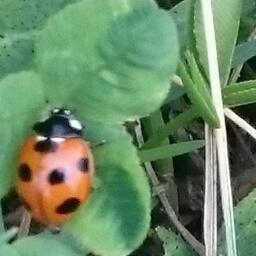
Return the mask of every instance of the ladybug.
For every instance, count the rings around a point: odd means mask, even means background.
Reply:
[[[80,122],[74,118],[70,110],[64,109],[54,109],[46,120],[38,122],[33,126],[34,134],[28,137],[21,149],[18,163],[18,169],[16,183],[16,188],[17,192],[27,209],[35,219],[44,224],[49,224],[58,225],[69,219],[72,214],[88,197],[91,191],[92,176],[94,171],[94,167],[93,158],[89,144],[81,137],[83,128]]]

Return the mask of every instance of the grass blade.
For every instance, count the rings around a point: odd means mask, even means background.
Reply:
[[[204,140],[194,140],[194,141],[175,143],[174,144],[161,146],[154,148],[142,150],[139,151],[138,154],[142,162],[149,162],[157,160],[162,159],[168,158],[184,154],[198,149],[204,146]]]
[[[227,83],[230,72],[232,59],[237,39],[238,32],[240,20],[241,6],[241,0],[215,0],[211,1],[212,5],[212,12],[214,20],[214,24],[216,43],[217,56],[219,65],[219,70],[221,86],[224,87]],[[207,50],[204,32],[201,9],[198,1],[195,6],[195,26],[196,44],[202,66],[203,66],[207,74],[209,74],[209,69],[207,57]]]
[[[178,212],[178,202],[177,187],[175,183],[174,177],[174,173],[172,157],[168,159],[162,159],[158,160],[153,163],[152,162],[154,169],[155,170],[157,174],[166,185],[166,193],[171,204],[172,205],[176,212]],[[142,120],[143,128],[143,135],[144,133],[147,137],[149,136],[156,131],[156,130],[165,125],[164,123],[163,116],[161,110],[158,110],[154,112],[148,117]],[[168,137],[159,145],[169,145],[169,141]]]
[[[176,131],[181,127],[183,127],[195,118],[198,117],[198,113],[194,107],[190,107],[182,113],[175,118],[169,121],[166,125],[159,128],[151,135],[141,148],[142,149],[151,148],[158,145],[166,138]]]
[[[228,107],[235,107],[243,105],[247,105],[256,102],[256,80],[249,80],[251,81],[247,81],[233,84],[233,85],[226,86],[222,91],[224,104]]]
[[[193,65],[197,65],[191,54],[187,53],[187,60],[189,64],[188,66],[183,63],[180,64],[179,71],[185,87],[187,93],[192,103],[196,108],[199,115],[201,117],[210,125],[213,127],[219,127],[219,122],[214,105],[212,103],[209,90],[207,90],[206,85],[201,76],[198,68]],[[196,76],[195,71],[199,72]],[[200,79],[197,78],[200,77]]]

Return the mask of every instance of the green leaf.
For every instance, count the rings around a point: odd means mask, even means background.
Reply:
[[[154,3],[147,1],[120,1],[108,0],[104,1],[98,0],[87,0],[69,6],[50,19],[38,42],[38,53],[37,64],[47,87],[46,91],[49,99],[54,105],[64,105],[84,112],[88,119],[113,123],[120,123],[124,121],[133,119],[139,116],[144,116],[159,107],[166,96],[170,87],[169,80],[176,68],[178,53],[178,48],[176,30],[173,22],[170,16],[158,8]],[[161,47],[158,46],[161,41]]]
[[[16,161],[19,148],[25,137],[31,129],[33,123],[39,118],[39,114],[45,103],[43,88],[41,81],[35,73],[31,72],[22,72],[8,76],[0,82],[0,124],[1,122],[0,131],[1,140],[0,149],[0,199],[9,189],[13,183],[16,170]]]
[[[11,245],[7,245],[8,244],[4,245],[1,245],[0,248],[0,255],[3,256],[1,255],[6,256],[21,256]]]
[[[204,141],[202,140],[197,140],[193,141],[176,143],[169,145],[160,146],[155,148],[143,150],[139,151],[139,156],[142,162],[146,162],[153,161],[160,159],[170,158],[176,156],[191,152],[192,151],[196,150],[204,146]]]
[[[242,15],[247,16],[251,16],[255,17],[256,4],[255,0],[243,0],[242,3]]]
[[[216,39],[218,58],[221,85],[225,86],[228,80],[229,75],[231,67],[231,63],[237,39],[240,18],[241,10],[241,0],[213,0],[212,5],[214,20]],[[194,16],[195,20],[194,24],[195,26],[195,31],[196,43],[197,49],[201,63],[206,73],[208,73],[207,49],[206,47],[202,16],[201,10],[200,1],[197,1],[195,7],[195,12]]]
[[[236,235],[237,243],[238,255],[241,256],[255,255],[256,246],[255,242],[256,232],[256,217],[255,219],[256,205],[255,199],[256,197],[256,188],[251,193],[238,203],[234,210],[234,217],[236,229]],[[224,231],[223,226],[220,231],[219,238],[220,251],[225,255],[225,239],[223,239],[224,235]]]
[[[157,231],[158,235],[163,242],[164,252],[165,252],[164,256],[192,256],[197,255],[188,244],[184,241],[180,235],[178,235],[170,230],[168,230],[162,227],[158,227],[156,231]]]
[[[248,60],[255,56],[256,56],[256,40],[253,40],[251,41],[239,44],[240,45],[236,46],[232,62],[232,68],[234,68],[244,63]]]
[[[248,40],[248,36],[249,37],[254,33],[256,22],[255,11],[256,13],[256,4],[255,0],[243,0],[242,3],[242,11],[240,28],[239,35],[239,42],[243,42]]]
[[[170,11],[170,13],[174,18],[177,25],[177,30],[179,39],[180,47],[180,48],[185,49],[189,45],[193,44],[194,39],[193,30],[193,24],[194,4],[195,0],[183,0],[173,7]]]
[[[15,0],[10,1],[8,0],[1,0],[0,3],[0,79],[10,73],[14,73],[18,71],[30,69],[33,65],[35,51],[35,47],[34,43],[39,31],[43,26],[48,17],[52,15],[71,2],[76,0],[57,0],[53,1],[49,0],[31,0],[27,1]]]
[[[103,121],[98,121],[90,120],[86,118],[86,110],[84,114],[82,109],[77,115],[78,119],[82,122],[85,127],[84,132],[84,138],[91,142],[93,146],[99,144],[101,144],[107,142],[118,141],[122,140],[122,138],[126,139],[127,135],[126,131],[125,126],[118,124],[113,124],[105,123],[103,119]]]
[[[79,209],[73,217],[64,227],[65,231],[71,233],[78,242],[97,255],[108,256],[114,256],[127,255],[137,248],[142,242],[146,236],[149,227],[150,217],[150,191],[146,176],[140,165],[135,149],[127,135],[126,139],[114,143],[107,143],[95,149],[96,175],[97,186],[93,192],[89,201]]]
[[[63,242],[55,236],[51,235],[53,236],[44,236],[46,237],[40,236],[32,236],[28,237],[15,241],[12,245],[13,248],[17,251],[18,251],[20,256],[43,256],[47,254],[47,256],[85,256],[86,254],[79,253],[71,247],[70,248],[69,243],[65,243]]]
[[[194,107],[197,109],[198,113],[210,126],[215,127],[219,127],[219,122],[215,107],[214,107],[207,84],[203,77],[197,64],[192,54],[188,52],[186,54],[188,65],[187,63],[187,67],[182,62],[179,69],[181,77],[187,93]]]
[[[225,106],[230,107],[235,107],[243,105],[251,104],[256,102],[256,80],[249,80],[251,81],[246,81],[238,83],[233,84],[226,87],[222,90],[223,95],[223,99]]]

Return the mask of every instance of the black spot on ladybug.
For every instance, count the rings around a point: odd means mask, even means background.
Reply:
[[[52,153],[56,151],[58,146],[57,143],[49,139],[41,141],[40,141],[36,143],[34,148],[37,152],[44,153]]]
[[[64,170],[60,169],[55,169],[51,171],[48,176],[48,180],[51,185],[54,185],[59,184],[64,182],[65,178]]]
[[[24,182],[28,182],[31,181],[32,175],[30,167],[26,164],[21,164],[18,169],[18,175],[20,179]]]
[[[81,203],[79,199],[72,197],[66,200],[61,204],[57,207],[56,212],[56,213],[61,214],[68,214],[73,212],[78,208]]]
[[[78,162],[77,166],[80,171],[84,172],[88,172],[89,168],[89,162],[88,158],[81,158]]]

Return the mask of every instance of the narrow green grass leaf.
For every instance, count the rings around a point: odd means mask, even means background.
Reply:
[[[169,158],[187,153],[194,151],[204,146],[204,140],[195,140],[193,141],[176,143],[168,145],[165,145],[154,148],[142,150],[139,151],[138,154],[142,162],[148,162],[157,160],[162,159]]]
[[[143,131],[148,135],[152,134],[153,133],[161,127],[165,125],[162,115],[161,110],[156,110],[158,111],[152,112],[150,116],[146,118],[142,121],[143,123]],[[162,160],[156,161],[154,165],[155,169],[159,175],[163,175],[170,172],[172,168],[171,159],[167,160],[168,159],[166,159]],[[166,139],[162,141],[159,145],[169,145],[169,141],[168,136]]]
[[[156,230],[158,235],[163,242],[164,254],[164,256],[195,256],[197,255],[182,238],[181,236],[170,230],[168,230],[162,227],[158,227]]]
[[[210,114],[213,116],[215,116],[215,125],[218,126],[219,126],[219,121],[217,115],[216,109],[213,103],[212,98],[210,94],[210,90],[208,86],[208,84],[204,78],[194,57],[190,52],[186,52],[185,57],[186,55],[186,61],[187,59],[189,70],[190,68],[191,77],[194,83],[194,85],[197,89],[201,96],[208,105],[208,106],[212,113]]]
[[[168,158],[170,159],[162,159],[158,160],[153,163],[153,167],[159,178],[160,177],[162,181],[162,182],[166,184],[167,185],[166,189],[166,193],[171,204],[173,208],[177,211],[178,209],[178,202],[177,187],[174,180],[174,171],[172,158]],[[146,134],[146,138],[152,134],[156,131],[161,127],[165,125],[163,118],[163,114],[161,110],[158,110],[154,112],[148,117],[142,120],[143,128],[143,135]],[[169,138],[167,137],[158,145],[169,145]]]
[[[234,84],[230,85],[222,89],[223,97],[223,99],[225,106],[230,107],[235,107],[243,105],[251,104],[256,102],[256,80],[249,80],[251,81],[247,81]]]
[[[149,229],[150,219],[150,191],[148,182],[144,171],[140,165],[136,150],[133,146],[128,136],[117,142],[107,143],[94,149],[96,168],[95,188],[89,201],[80,208],[64,226],[64,230],[72,235],[77,242],[83,247],[84,246],[89,250],[98,255],[105,256],[113,256],[128,255],[140,245],[145,238]]]
[[[16,165],[18,150],[26,136],[31,130],[32,125],[39,119],[40,113],[46,104],[43,90],[43,86],[39,77],[34,72],[21,72],[13,75],[9,75],[0,82],[0,110],[1,108],[0,117],[0,135],[1,139],[0,150],[0,198],[6,193],[8,192],[14,181],[14,177],[16,172]]]
[[[255,216],[256,208],[256,204],[255,200],[256,196],[256,188],[251,193],[238,203],[234,210],[234,216],[237,234],[236,238],[237,240],[237,247],[239,256],[255,255],[256,246],[255,242],[256,232],[256,220]],[[218,252],[223,254],[221,255],[225,255],[225,246],[224,231],[223,226],[220,231],[219,238],[219,245],[220,251]]]
[[[255,56],[256,56],[256,40],[253,40],[251,41],[239,44],[240,45],[236,46],[234,54],[232,61],[232,66],[230,67],[234,68],[244,63],[248,60]]]
[[[210,98],[210,94],[209,90],[206,90],[205,84],[195,76],[195,72],[194,71],[190,72],[192,73],[191,75],[185,65],[181,62],[179,69],[180,74],[182,79],[187,93],[193,105],[197,110],[199,116],[203,118],[211,127],[218,127],[219,125],[219,121],[216,112],[215,108]],[[195,82],[191,76],[190,75],[194,76]],[[196,67],[192,67],[192,71],[194,68]]]
[[[163,126],[158,128],[148,139],[141,148],[142,149],[152,148],[153,147],[158,145],[166,138],[167,138],[176,131],[180,128],[185,126],[186,125],[195,118],[199,116],[197,111],[195,107],[190,107],[182,113],[180,114],[176,117]]]
[[[239,26],[241,10],[241,0],[214,0],[212,2],[214,21],[215,28],[216,34],[216,39],[218,58],[220,77],[222,87],[227,83],[231,67],[231,64],[237,38]],[[195,7],[194,20],[195,18],[194,24],[195,28],[194,28],[196,40],[196,45],[200,60],[205,72],[208,73],[207,51],[203,26],[201,9],[200,5],[200,1],[197,1]]]

